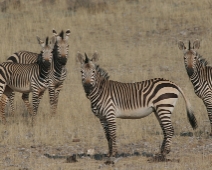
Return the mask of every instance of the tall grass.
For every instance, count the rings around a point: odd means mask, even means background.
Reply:
[[[14,52],[21,50],[36,52],[40,52],[40,47],[37,42],[36,35],[43,39],[47,36],[52,36],[51,28],[55,28],[59,32],[70,28],[71,32],[69,43],[69,57],[67,65],[68,75],[63,88],[60,94],[57,115],[51,119],[49,100],[47,91],[41,101],[38,112],[36,125],[32,128],[29,123],[30,118],[21,99],[21,94],[16,95],[16,113],[14,118],[9,116],[7,118],[8,122],[7,126],[0,124],[0,141],[1,145],[12,146],[16,147],[23,146],[29,147],[33,145],[58,146],[78,146],[71,140],[78,137],[83,150],[89,148],[99,148],[103,152],[107,151],[107,145],[102,128],[97,118],[92,114],[89,101],[86,98],[82,88],[79,67],[75,59],[77,51],[92,55],[96,49],[100,55],[99,65],[107,70],[112,80],[124,82],[133,82],[140,81],[156,77],[163,77],[175,82],[182,88],[192,104],[201,130],[205,133],[210,130],[206,109],[203,105],[201,100],[197,98],[193,91],[192,86],[186,74],[181,51],[177,48],[177,41],[181,38],[185,43],[189,40],[201,39],[201,45],[199,52],[210,62],[210,53],[212,52],[210,44],[212,40],[211,35],[211,6],[210,2],[206,0],[200,1],[195,0],[191,1],[177,0],[156,0],[112,1],[114,0],[104,1],[103,6],[93,5],[81,6],[78,4],[74,10],[70,6],[72,1],[55,1],[53,3],[36,0],[32,1],[22,0],[19,8],[15,9],[9,6],[6,12],[0,12],[0,28],[1,42],[0,51],[1,57],[0,61],[3,62]],[[121,146],[146,140],[153,144],[158,146],[162,141],[162,135],[155,141],[154,135],[162,132],[153,113],[152,115],[140,120],[117,120],[117,127],[118,145]],[[187,119],[185,105],[181,96],[173,114],[172,119],[176,135],[183,131],[192,131]],[[99,1],[88,1],[88,4],[96,3]],[[98,6],[102,10],[97,10]],[[33,161],[29,164],[34,165]],[[157,150],[160,148],[153,148]]]

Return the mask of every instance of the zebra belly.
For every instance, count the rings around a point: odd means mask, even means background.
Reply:
[[[17,92],[23,93],[30,92],[31,92],[31,86],[27,86],[19,87],[11,85],[8,85],[10,88]]]
[[[117,118],[126,119],[139,119],[147,116],[153,112],[153,108],[151,107],[147,107],[143,108],[140,108],[131,110],[127,110],[119,109],[121,108],[116,109],[116,113],[115,113]]]

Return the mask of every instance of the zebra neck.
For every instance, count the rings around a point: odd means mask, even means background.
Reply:
[[[103,91],[104,86],[107,81],[107,80],[102,78],[101,76],[98,80],[98,81],[95,82],[95,86],[90,86],[89,89],[84,86],[84,89],[87,97],[91,100],[94,98],[98,97],[96,96],[101,96],[101,95]]]
[[[45,62],[41,62],[39,65],[39,78],[44,81],[46,81],[49,73],[50,68],[50,64],[52,64],[48,61],[43,61]]]
[[[58,50],[58,46],[57,43],[56,43],[53,50],[53,62],[52,64],[54,72],[54,76],[56,77],[60,77],[62,73],[63,73],[65,69],[64,69],[67,62],[67,58],[65,57],[61,57]]]
[[[60,58],[63,58],[61,57],[56,59],[55,58],[53,63],[54,64],[52,64],[54,72],[54,76],[59,77],[61,76],[65,69],[64,70],[65,66],[64,64],[61,64],[61,60],[64,60]],[[65,60],[67,60],[66,57]]]

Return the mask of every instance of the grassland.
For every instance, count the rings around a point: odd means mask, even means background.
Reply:
[[[200,1],[196,0],[189,1],[181,0],[176,1],[172,0],[112,0],[104,1],[86,0],[74,1],[21,0],[19,6],[13,5],[12,0],[0,14],[0,45],[0,62],[4,62],[12,53],[21,50],[40,52],[40,47],[37,42],[36,35],[44,39],[47,36],[52,36],[52,27],[58,31],[71,29],[68,64],[67,62],[68,76],[60,94],[58,112],[55,117],[51,117],[49,106],[48,93],[46,92],[39,106],[36,125],[32,128],[29,124],[30,119],[19,94],[16,95],[15,105],[16,109],[15,117],[10,117],[8,108],[7,125],[5,126],[0,123],[0,169],[43,169],[49,169],[53,170],[64,169],[141,169],[157,170],[166,169],[178,170],[191,169],[209,169],[212,165],[212,144],[208,134],[210,127],[206,110],[201,101],[194,93],[192,86],[185,71],[182,53],[177,46],[177,41],[182,40],[186,43],[190,40],[201,39],[201,47],[199,51],[211,64],[210,54],[212,50],[211,46],[212,38],[211,34],[212,20],[212,3],[207,0]],[[156,119],[153,114],[141,120],[117,120],[117,140],[119,153],[129,154],[131,155],[122,159],[113,166],[103,165],[104,160],[98,160],[89,157],[77,158],[78,163],[65,163],[65,156],[86,153],[88,149],[95,149],[96,154],[105,154],[107,150],[107,143],[101,126],[97,118],[92,115],[89,102],[86,98],[82,88],[79,67],[75,57],[78,50],[91,56],[96,49],[100,56],[99,63],[101,67],[108,71],[111,79],[123,82],[135,82],[157,77],[166,78],[178,84],[184,91],[186,95],[190,100],[198,120],[199,126],[193,137],[183,137],[179,135],[183,132],[193,132],[187,120],[186,115],[185,105],[181,96],[173,114],[172,120],[175,131],[173,139],[172,150],[169,156],[170,162],[148,162],[148,155],[158,152],[163,138],[162,132]],[[43,154],[56,155],[61,155],[61,159],[54,159],[48,158]],[[73,142],[73,139],[80,139],[80,142]],[[134,153],[139,153],[137,157]]]

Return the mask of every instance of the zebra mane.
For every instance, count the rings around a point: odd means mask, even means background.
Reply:
[[[50,38],[46,37],[46,47],[48,44],[48,39]]]
[[[98,66],[100,65],[96,65],[96,70],[99,74],[100,72],[100,76],[105,79],[108,80],[109,78],[109,76],[107,72],[103,69]]]
[[[42,56],[43,52],[41,51],[39,55],[38,53],[37,60],[37,64],[40,64],[42,61]]]
[[[63,29],[59,35],[63,40],[64,38],[64,32]]]
[[[208,65],[208,61],[205,59],[199,54],[197,54],[199,62],[203,65],[201,66],[205,66],[204,67]]]

